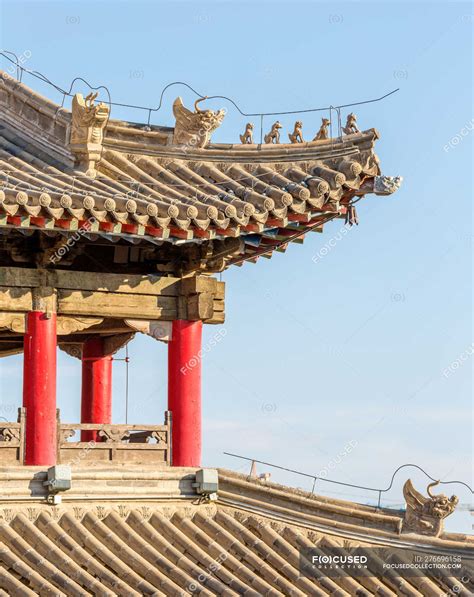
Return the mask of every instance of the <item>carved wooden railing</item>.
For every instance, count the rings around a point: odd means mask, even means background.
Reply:
[[[171,465],[171,413],[166,411],[164,425],[130,425],[61,423],[58,409],[57,416],[57,463],[76,465],[94,463],[109,463],[162,464]],[[5,422],[0,419],[0,466],[17,465],[24,463],[26,408],[18,408],[18,422]],[[87,431],[96,438],[89,441],[81,441],[80,435],[82,431]]]
[[[171,413],[166,411],[164,425],[132,425],[64,423],[60,423],[58,410],[57,445],[57,463],[76,465],[92,463],[110,463],[160,464],[171,465]],[[80,436],[81,431],[88,431],[96,438],[89,441],[81,441]]]
[[[23,464],[25,440],[25,422],[26,412],[25,408],[18,408],[18,418],[17,422],[5,422],[0,419],[0,465]]]

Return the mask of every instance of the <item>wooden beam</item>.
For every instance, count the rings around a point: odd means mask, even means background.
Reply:
[[[49,273],[48,278],[52,280],[54,286],[59,289],[80,289],[86,291],[103,291],[121,293],[175,296],[180,295],[180,279],[166,276],[109,274],[105,273],[83,272],[78,273],[73,271],[56,270]]]
[[[98,272],[80,272],[68,270],[35,270],[27,268],[9,267],[0,267],[0,286],[15,287],[26,287],[49,286],[59,289],[84,290],[97,290],[115,292],[139,294],[165,295],[176,296],[181,293],[179,287],[182,279],[165,276],[113,274]]]
[[[58,313],[67,314],[95,315],[102,313],[109,317],[149,319],[172,319],[177,317],[176,298],[172,297],[105,292],[91,292],[58,290]]]
[[[215,324],[223,321],[224,311],[225,283],[206,275],[189,276],[182,278],[153,275],[129,275],[71,271],[67,270],[36,270],[25,268],[4,268],[0,269],[0,313],[23,313],[33,310],[38,302],[54,302],[49,310],[54,311],[57,296],[57,314],[67,316],[82,316],[102,318],[158,320],[171,321],[175,319],[201,320]],[[215,310],[219,315],[215,316]]]

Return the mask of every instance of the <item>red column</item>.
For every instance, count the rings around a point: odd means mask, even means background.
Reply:
[[[56,313],[47,314],[39,311],[32,311],[27,314],[24,342],[23,404],[26,409],[25,465],[54,465],[56,461],[56,349],[57,344],[56,331]]]
[[[168,408],[172,414],[172,466],[182,466],[197,467],[201,465],[201,363],[202,321],[193,321],[177,320],[173,322],[172,338],[169,344],[168,357]]]
[[[81,423],[95,423],[104,424],[111,423],[112,401],[111,397],[112,383],[112,357],[104,353],[104,340],[100,337],[85,340],[83,345],[82,360],[82,384],[81,407]],[[81,431],[81,441],[100,441],[96,431]]]

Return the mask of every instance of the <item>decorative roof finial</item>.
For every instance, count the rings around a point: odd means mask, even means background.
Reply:
[[[242,144],[253,144],[253,133],[254,125],[251,123],[247,123],[246,126],[245,130],[243,135],[240,135],[240,139]]]
[[[267,144],[272,143],[279,144],[280,142],[280,134],[279,130],[283,127],[279,121],[276,121],[272,126],[270,132],[265,135],[264,138],[264,142]]]
[[[326,118],[322,118],[322,123],[320,128],[318,132],[314,138],[313,141],[322,140],[327,140],[329,137],[328,132],[328,128],[330,124],[330,120]]]
[[[208,110],[201,110],[198,106],[198,104],[208,98],[199,98],[194,105],[195,111],[193,112],[186,108],[183,103],[182,98],[178,97],[173,104],[173,112],[176,119],[173,140],[173,144],[182,144],[200,148],[204,147],[209,144],[212,132],[218,128],[223,121],[226,111],[222,109],[218,111]]]
[[[388,176],[380,175],[374,177],[373,186],[373,192],[377,195],[390,195],[397,191],[400,187],[403,181],[403,177],[399,176]]]
[[[110,107],[102,102],[96,105],[94,104],[98,94],[97,92],[88,94],[85,99],[80,93],[75,94],[72,103],[72,118],[70,140],[70,148],[77,160],[79,169],[91,173],[95,173],[95,166],[101,155],[104,130],[108,120],[110,111]]]
[[[350,113],[347,117],[346,123],[345,127],[342,128],[343,132],[347,135],[357,133],[361,132],[360,131],[357,126],[357,119],[355,114],[354,113]]]
[[[425,497],[414,488],[409,478],[404,485],[403,492],[407,505],[405,516],[403,520],[402,532],[410,533],[409,532],[433,536],[439,536],[443,528],[443,520],[454,511],[459,500],[457,496],[452,496],[449,498],[443,494],[432,495],[431,488],[438,485],[441,481],[436,481],[429,484],[427,488],[427,492],[430,497]]]
[[[304,141],[302,131],[302,126],[303,126],[301,121],[296,121],[294,127],[293,133],[289,134],[289,139],[292,144],[299,143],[303,143]]]

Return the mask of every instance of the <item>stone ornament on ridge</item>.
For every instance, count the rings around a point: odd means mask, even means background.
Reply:
[[[173,113],[176,119],[174,131],[173,142],[175,144],[201,148],[206,146],[210,141],[211,133],[219,127],[223,120],[225,115],[225,110],[223,109],[217,111],[209,110],[201,110],[197,105],[208,97],[199,98],[194,105],[195,111],[193,112],[185,107],[181,97],[177,97],[173,104]]]
[[[357,126],[357,119],[355,114],[354,113],[350,113],[347,117],[346,123],[345,127],[342,128],[343,132],[347,135],[357,133],[361,132]]]
[[[72,117],[70,141],[70,149],[75,155],[78,162],[79,170],[94,172],[96,162],[100,159],[101,155],[104,130],[109,118],[110,111],[110,107],[101,101],[98,105],[94,104],[99,93],[91,93],[84,98],[82,94],[78,93],[74,96],[72,103]]]
[[[296,121],[294,127],[293,133],[288,134],[290,142],[293,144],[299,143],[303,143],[304,141],[302,131],[302,127],[303,125],[301,121]]]
[[[400,176],[375,176],[374,179],[373,192],[378,195],[390,195],[397,191],[400,187],[404,178]]]
[[[325,118],[322,118],[322,123],[320,128],[318,132],[314,138],[313,141],[323,140],[327,140],[329,138],[328,129],[329,125],[331,124],[329,119]]]
[[[103,130],[109,115],[110,109],[105,103],[101,102],[96,105],[95,103],[98,93],[91,93],[84,98],[79,92],[74,97],[72,103],[72,117],[71,140],[71,144],[90,143],[101,144],[103,139]]]
[[[443,494],[432,495],[431,488],[438,485],[441,481],[436,481],[429,484],[427,488],[428,497],[424,496],[415,489],[410,479],[405,482],[403,489],[403,493],[407,505],[402,527],[402,532],[409,533],[416,533],[424,535],[439,536],[443,529],[443,520],[454,511],[459,501],[458,497],[453,495],[449,498]]]
[[[251,123],[247,123],[246,126],[245,130],[243,135],[239,135],[242,144],[253,144],[253,135],[254,125]]]
[[[272,126],[270,132],[265,135],[264,138],[264,142],[267,144],[273,143],[278,144],[280,143],[280,132],[279,132],[282,127],[281,123],[277,120]]]

